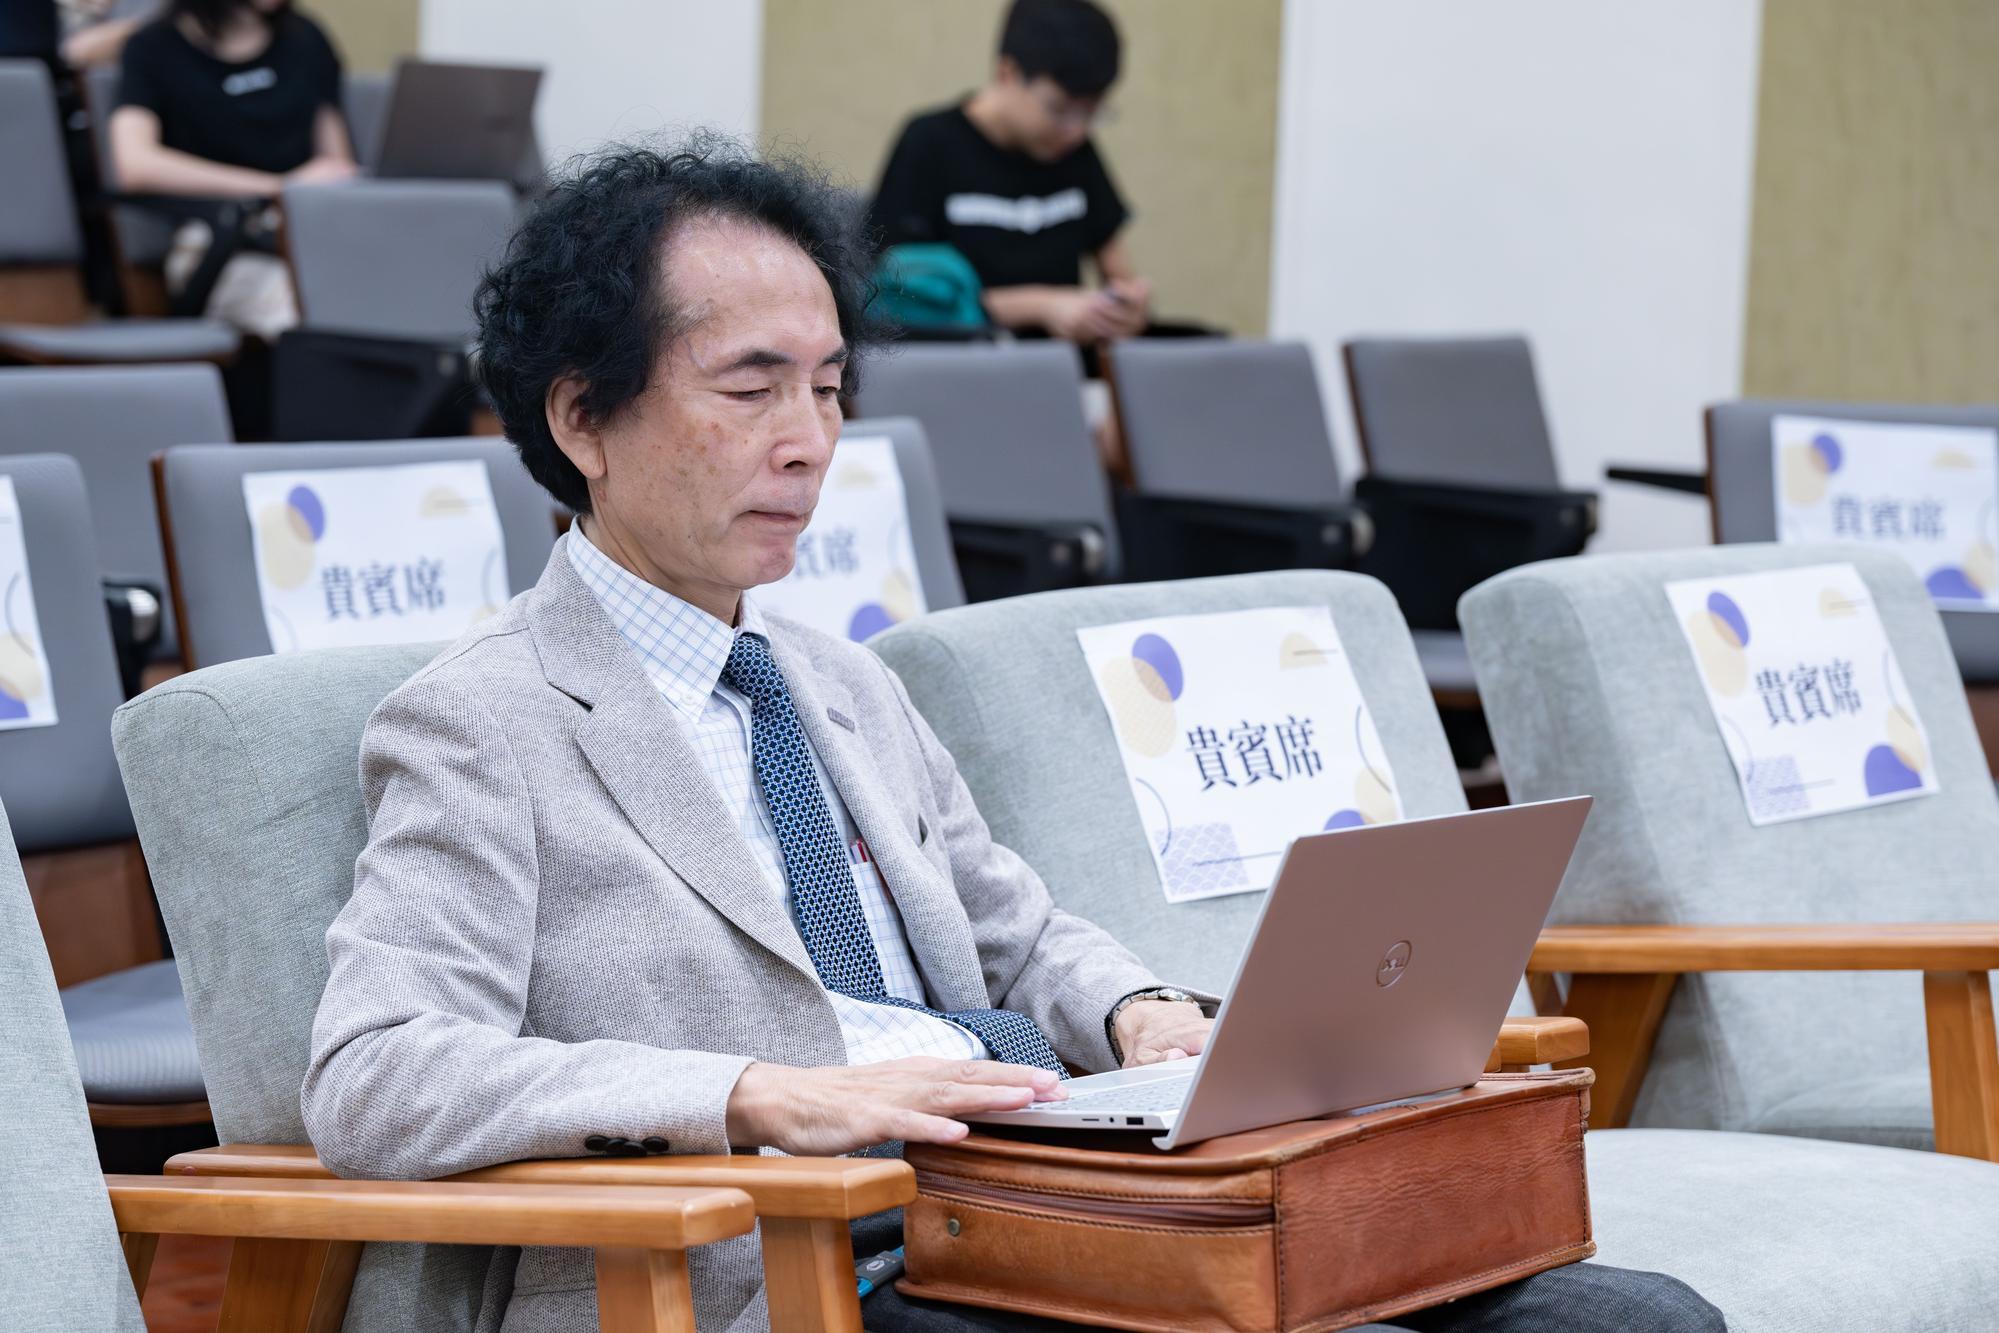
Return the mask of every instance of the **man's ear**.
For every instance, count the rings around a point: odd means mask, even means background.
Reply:
[[[1022,75],[1020,66],[1013,57],[1002,54],[997,58],[995,70],[995,82],[1003,86],[1021,87],[1027,82]]]
[[[572,376],[557,378],[550,388],[545,399],[545,413],[548,427],[556,443],[570,463],[589,481],[601,480],[607,471],[604,442],[599,423],[581,401],[588,388],[587,382]]]

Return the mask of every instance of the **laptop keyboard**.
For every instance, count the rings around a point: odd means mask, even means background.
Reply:
[[[1162,1112],[1180,1109],[1193,1079],[1191,1074],[1181,1077],[1165,1078],[1123,1087],[1108,1088],[1068,1098],[1061,1106],[1088,1110],[1112,1110],[1120,1112]]]

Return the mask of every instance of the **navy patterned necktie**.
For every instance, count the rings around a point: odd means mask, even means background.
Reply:
[[[859,1000],[916,1010],[957,1023],[978,1036],[994,1059],[1066,1073],[1038,1026],[1025,1016],[1008,1010],[979,1009],[946,1014],[888,993],[842,838],[822,790],[803,731],[782,673],[761,636],[738,633],[722,678],[751,700],[752,761],[775,827],[799,932],[820,979],[828,989]]]

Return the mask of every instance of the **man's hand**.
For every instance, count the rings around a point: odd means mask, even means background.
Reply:
[[[951,1117],[976,1111],[1021,1109],[1034,1100],[1061,1099],[1058,1076],[1052,1071],[990,1061],[955,1061],[921,1056],[861,1065],[806,1068],[760,1063],[747,1066],[735,1086],[726,1108],[728,1139],[737,1146],[771,1146],[792,1155],[831,1156],[890,1141],[949,1143],[964,1138],[968,1127]]]
[[[1140,1000],[1127,1005],[1117,1016],[1114,1025],[1118,1048],[1123,1054],[1125,1068],[1196,1055],[1204,1048],[1213,1020],[1205,1016],[1198,1005],[1162,1000]]]
[[[286,184],[304,185],[338,183],[356,177],[359,168],[351,161],[335,157],[317,156],[284,174],[282,178]]]

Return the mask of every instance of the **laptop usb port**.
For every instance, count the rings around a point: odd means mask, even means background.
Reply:
[[[1137,1116],[1126,1116],[1126,1124],[1130,1126],[1142,1126],[1144,1122],[1143,1117]]]

